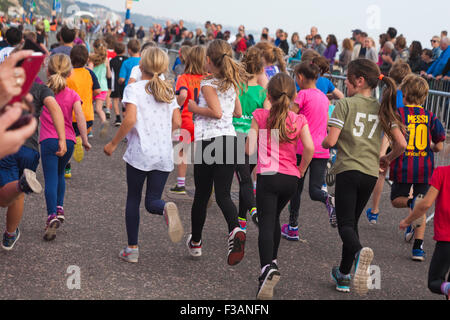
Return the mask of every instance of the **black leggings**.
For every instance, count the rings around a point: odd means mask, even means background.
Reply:
[[[450,271],[450,242],[437,242],[433,256],[430,265],[428,277],[428,287],[431,292],[438,294],[442,294],[441,289],[442,284],[445,282],[445,278],[446,274]],[[450,282],[450,273],[447,278],[447,282]]]
[[[192,237],[192,241],[199,242],[202,238],[202,232],[204,224],[206,220],[207,206],[214,186],[216,201],[223,214],[228,225],[228,233],[239,226],[237,209],[231,198],[231,188],[235,170],[236,138],[230,136],[228,137],[220,137],[209,140],[205,140],[197,142],[195,148],[194,180],[195,182],[195,194],[191,212]]]
[[[328,193],[322,190],[322,187],[325,182],[325,178],[326,170],[328,159],[318,159],[314,158],[311,162],[304,177],[299,180],[297,190],[294,195],[290,201],[290,212],[289,225],[292,227],[298,227],[298,222],[299,212],[301,200],[301,196],[304,186],[306,174],[309,170],[309,193],[311,200],[315,201],[319,201],[325,204],[328,197]],[[301,155],[297,155],[297,165],[300,165],[302,159]]]
[[[298,183],[298,177],[276,173],[275,175],[258,175],[257,180],[257,187],[256,198],[258,215],[259,235],[258,241],[261,267],[271,264],[273,260],[277,258],[281,235],[280,216],[281,212],[288,203],[295,191]]]
[[[238,146],[237,163],[235,172],[240,186],[239,193],[239,217],[245,219],[247,216],[247,212],[256,207],[256,202],[255,197],[253,191],[253,182],[251,173],[256,166],[257,157],[249,157],[245,152],[245,144],[247,139],[246,135],[241,134],[237,132]]]
[[[337,221],[339,234],[343,242],[341,263],[340,268],[341,273],[345,274],[349,274],[353,265],[355,259],[355,255],[363,248],[359,240],[358,227],[358,221],[372,193],[377,181],[377,177],[370,176],[358,171],[347,171],[336,175],[336,193],[335,200]]]

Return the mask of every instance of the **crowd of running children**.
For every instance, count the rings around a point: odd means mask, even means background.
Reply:
[[[423,243],[427,210],[436,202],[434,237],[437,243],[429,271],[429,287],[432,292],[450,296],[450,279],[445,279],[450,266],[450,204],[450,167],[434,168],[434,153],[443,150],[445,131],[439,120],[423,107],[429,89],[426,80],[413,74],[406,63],[395,64],[389,76],[383,76],[376,63],[367,59],[356,59],[347,66],[347,98],[323,76],[329,69],[329,62],[313,50],[304,52],[301,63],[296,66],[294,79],[287,74],[281,50],[265,40],[248,49],[239,63],[234,59],[231,44],[217,39],[204,46],[182,46],[175,86],[164,79],[169,67],[169,57],[151,41],[141,46],[137,40],[130,40],[126,46],[111,37],[95,41],[90,56],[85,45],[73,45],[75,33],[63,26],[61,38],[68,50],[48,57],[46,85],[37,79],[30,91],[41,126],[19,151],[0,160],[0,203],[7,208],[7,223],[1,247],[10,251],[20,236],[19,226],[23,213],[25,193],[38,193],[43,190],[35,174],[41,157],[48,215],[43,239],[53,241],[64,220],[65,179],[71,176],[69,160],[83,161],[83,152],[91,148],[88,137],[92,132],[95,111],[100,119],[100,135],[106,137],[108,133],[110,108],[114,109],[118,130],[103,151],[110,157],[122,141],[127,138],[127,148],[124,157],[128,189],[125,212],[128,243],[119,254],[121,260],[138,263],[139,209],[143,187],[146,181],[145,206],[147,212],[165,217],[170,239],[175,243],[182,240],[184,232],[176,204],[161,199],[169,175],[174,169],[173,132],[181,128],[176,186],[170,192],[182,194],[186,192],[187,161],[193,156],[195,192],[191,213],[191,231],[185,243],[190,256],[197,258],[202,257],[202,233],[212,192],[227,224],[228,242],[227,262],[232,267],[244,259],[248,218],[259,228],[258,244],[261,270],[257,292],[257,299],[270,299],[281,274],[277,262],[281,238],[299,240],[298,223],[301,196],[306,175],[309,171],[309,193],[312,200],[323,203],[330,225],[337,230],[342,240],[342,257],[338,266],[332,268],[331,275],[338,291],[349,292],[351,287],[360,295],[368,292],[369,268],[375,252],[360,242],[358,221],[373,192],[374,206],[366,212],[369,221],[376,224],[382,184],[387,171],[393,183],[391,196],[393,207],[410,209],[410,214],[400,224],[408,241],[415,237],[413,260],[424,260]],[[333,171],[336,176],[336,191],[334,197],[323,188],[327,163],[331,148],[338,149]],[[231,188],[235,173],[239,183],[239,209],[232,200]],[[289,222],[281,226],[281,213],[289,203]],[[383,87],[381,102],[373,97],[373,92],[381,83]],[[337,102],[332,107],[328,95]],[[12,52],[20,50],[20,43]]]

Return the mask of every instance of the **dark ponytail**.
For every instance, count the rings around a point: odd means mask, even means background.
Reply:
[[[300,74],[309,80],[317,80],[321,74],[321,71],[319,67],[315,64],[309,61],[304,61],[306,62],[300,62],[302,63],[296,65],[294,72],[296,76],[300,75]]]
[[[399,127],[405,133],[405,126],[402,121],[400,116],[397,111],[396,101],[397,95],[397,89],[395,81],[392,78],[382,75],[378,66],[373,61],[366,59],[356,59],[358,60],[351,61],[348,66],[347,77],[348,81],[354,86],[356,87],[356,80],[361,77],[365,79],[367,86],[372,89],[376,89],[381,81],[384,84],[383,93],[379,114],[379,119],[383,130],[392,141],[392,137],[391,131],[392,127],[395,126]]]

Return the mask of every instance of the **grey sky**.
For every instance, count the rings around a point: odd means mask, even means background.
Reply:
[[[378,35],[392,26],[405,35],[409,43],[413,40],[419,40],[425,48],[430,46],[430,40],[433,35],[439,35],[441,31],[450,29],[450,0],[432,0],[428,1],[416,0],[376,0],[370,1],[340,0],[303,1],[281,0],[274,1],[262,0],[230,0],[222,1],[200,0],[141,0],[134,3],[133,12],[168,18],[202,22],[208,20],[226,25],[235,25],[244,24],[247,29],[260,30],[265,26],[269,27],[272,34],[277,28],[282,28],[290,34],[295,31],[299,32],[302,39],[309,31],[311,26],[316,25],[324,39],[329,34],[335,34],[340,41],[345,37],[351,36],[351,29],[359,28],[365,31],[378,42]],[[125,0],[85,0],[86,2],[101,4],[116,10],[125,10]],[[258,33],[255,38],[259,39]]]

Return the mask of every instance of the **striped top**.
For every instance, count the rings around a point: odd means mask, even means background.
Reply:
[[[434,155],[431,146],[431,142],[436,144],[445,141],[445,131],[440,121],[430,112],[419,106],[406,106],[398,109],[398,111],[401,116],[403,122],[407,128],[407,133],[406,138],[408,145],[406,151],[398,158],[391,163],[390,172],[390,179],[395,182],[400,183],[430,183],[434,168]]]

